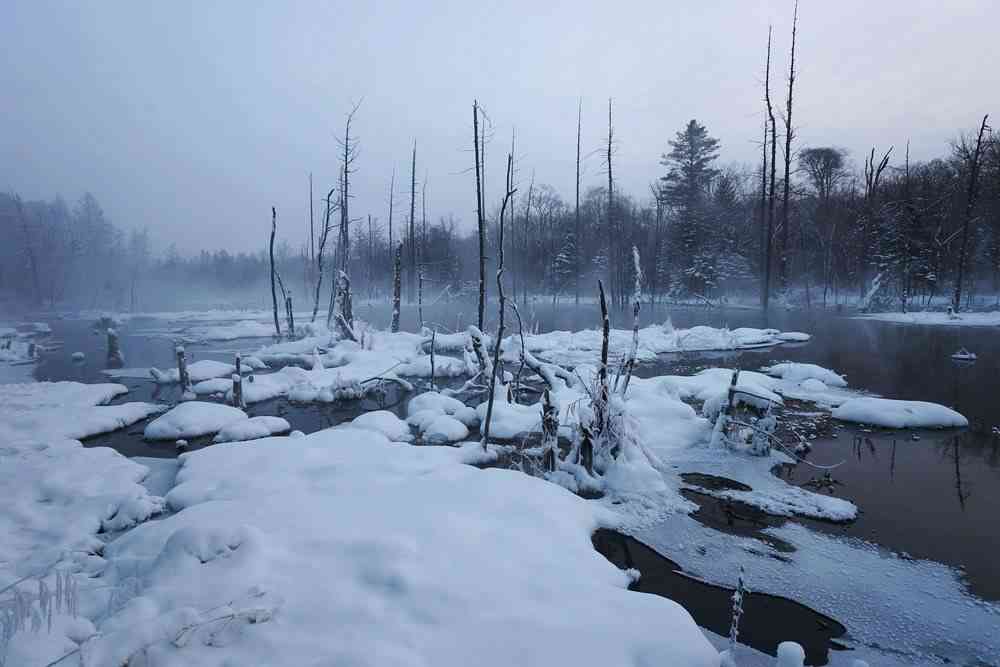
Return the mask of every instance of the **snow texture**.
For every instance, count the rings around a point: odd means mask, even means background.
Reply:
[[[116,575],[142,577],[142,593],[104,623],[85,648],[95,664],[119,664],[143,652],[158,665],[303,664],[404,665],[479,665],[548,664],[717,666],[720,659],[684,609],[668,599],[626,591],[629,578],[593,550],[590,532],[613,518],[599,505],[582,500],[557,486],[514,471],[476,468],[460,463],[476,445],[454,448],[398,446],[371,430],[330,429],[299,438],[271,438],[244,444],[223,444],[183,456],[177,484],[167,499],[175,514],[132,530],[105,550]]]
[[[223,427],[212,441],[218,443],[236,441],[247,441],[289,432],[291,428],[289,422],[283,418],[271,416],[256,416],[248,419],[238,420]]]
[[[181,403],[148,424],[144,432],[144,438],[151,440],[172,440],[193,438],[219,432],[225,427],[249,418],[245,412],[237,408],[223,404],[195,401]]]
[[[968,426],[968,420],[961,414],[945,406],[931,402],[898,400],[866,397],[852,398],[832,410],[832,417],[842,420],[891,428],[947,428]]]
[[[392,412],[385,410],[379,410],[361,414],[349,423],[352,427],[370,430],[380,433],[391,441],[402,442],[411,442],[413,437],[408,424]]]
[[[200,360],[187,365],[190,382],[195,383],[210,379],[231,376],[236,370],[234,364],[212,360]],[[164,384],[178,383],[180,381],[178,369],[174,368],[163,371],[153,368],[148,371],[157,383]]]

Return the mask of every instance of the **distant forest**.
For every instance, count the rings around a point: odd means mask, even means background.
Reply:
[[[631,247],[640,249],[646,300],[716,301],[722,297],[757,297],[764,277],[769,195],[773,189],[771,283],[777,297],[805,306],[822,307],[850,301],[872,309],[920,308],[933,296],[952,296],[965,244],[965,300],[977,293],[1000,294],[1000,140],[985,128],[959,133],[946,155],[927,162],[908,161],[905,147],[882,148],[856,157],[837,147],[816,146],[798,149],[790,176],[787,228],[784,224],[781,169],[773,186],[758,168],[719,165],[720,143],[694,119],[668,140],[661,174],[640,197],[615,190],[609,207],[608,186],[590,187],[567,199],[548,185],[527,181],[516,193],[506,219],[505,245],[509,288],[520,300],[532,295],[561,300],[593,297],[596,279],[603,278],[620,304],[632,280]],[[151,309],[207,300],[199,290],[264,302],[269,269],[265,237],[259,253],[234,253],[221,249],[183,257],[175,247],[152,248],[146,231],[125,231],[107,218],[97,200],[87,193],[73,205],[58,197],[50,201],[23,201],[15,194],[0,194],[0,214],[7,242],[0,246],[0,295],[28,306],[129,309]],[[431,220],[422,206],[419,183],[411,203],[409,182],[394,203],[393,244],[403,241],[404,295],[413,295],[407,283],[423,270],[425,300],[475,293],[479,251],[476,230],[449,216]],[[393,261],[386,211],[348,221],[347,266],[357,298],[389,298]],[[276,263],[298,305],[311,306],[316,269],[316,243],[295,247],[281,241],[282,234],[308,235],[309,220],[282,220],[279,206]],[[489,259],[495,258],[498,210],[484,211]],[[320,200],[313,225],[316,235],[329,216]],[[331,239],[328,257],[340,256]]]

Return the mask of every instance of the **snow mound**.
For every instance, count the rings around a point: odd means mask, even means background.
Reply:
[[[355,418],[350,424],[353,427],[375,431],[382,434],[391,441],[402,442],[411,442],[414,438],[407,423],[392,412],[385,410],[379,410],[365,413]]]
[[[216,443],[253,440],[291,431],[290,423],[283,418],[271,416],[256,416],[251,418],[239,420],[224,426],[218,433],[212,441]]]
[[[806,342],[810,340],[812,336],[810,334],[802,332],[783,332],[776,335],[779,340],[789,342]]]
[[[791,362],[782,362],[762,369],[762,371],[772,376],[799,383],[809,379],[818,380],[831,387],[847,387],[847,382],[842,376],[831,370],[815,364]]]
[[[720,658],[682,607],[666,598],[627,591],[629,577],[594,551],[589,535],[611,517],[600,505],[580,499],[557,486],[514,471],[476,468],[459,463],[479,447],[399,447],[375,432],[356,429],[330,429],[299,438],[271,438],[238,445],[224,444],[184,455],[177,485],[167,497],[176,514],[138,527],[106,547],[112,566],[143,580],[142,601],[114,613],[85,647],[93,664],[119,664],[145,650],[175,664],[352,664],[465,666],[471,658],[484,667],[524,664],[666,665],[681,667],[717,667]],[[179,648],[174,640],[181,628],[219,616],[220,604],[233,619],[196,630]]]
[[[421,432],[423,443],[431,445],[440,445],[458,442],[466,439],[469,435],[469,430],[464,424],[453,417],[445,414],[439,414],[425,424]]]
[[[494,402],[490,426],[490,437],[508,440],[535,432],[541,432],[541,404],[527,405],[509,403],[499,397]],[[487,410],[487,402],[483,402],[475,409],[481,424],[485,423],[485,418]]]
[[[832,416],[837,419],[889,428],[947,428],[968,426],[968,420],[961,414],[945,406],[931,402],[898,400],[866,397],[860,397],[848,400],[832,410]]]
[[[201,360],[190,364],[187,368],[190,381],[195,383],[210,379],[231,376],[236,370],[233,364],[211,360]],[[158,384],[170,384],[180,382],[179,371],[175,368],[162,371],[152,367],[149,372]]]
[[[221,404],[196,401],[187,401],[176,406],[147,425],[144,432],[144,438],[151,440],[168,440],[187,439],[218,432],[227,426],[236,422],[248,419],[247,413],[237,408]]]
[[[443,414],[451,416],[465,425],[468,429],[476,429],[479,425],[479,418],[474,410],[457,399],[435,392],[425,392],[411,399],[408,405],[408,420],[411,424],[419,427],[426,422],[429,415]]]

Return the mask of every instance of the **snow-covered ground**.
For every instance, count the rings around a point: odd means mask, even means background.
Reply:
[[[718,665],[718,655],[681,607],[664,599],[625,591],[629,578],[593,551],[589,534],[600,526],[631,531],[705,579],[727,583],[744,560],[762,589],[796,598],[847,623],[859,655],[874,664],[898,664],[875,645],[895,638],[892,614],[904,617],[908,656],[902,663],[918,664],[928,656],[993,656],[993,639],[975,636],[998,609],[963,595],[960,579],[946,566],[907,562],[865,543],[818,535],[792,523],[770,532],[800,547],[793,557],[818,583],[753,541],[704,529],[686,515],[695,507],[680,494],[682,472],[710,473],[737,481],[749,488],[697,491],[754,505],[771,514],[850,521],[859,509],[847,501],[792,486],[769,472],[789,455],[753,456],[709,444],[713,418],[730,386],[732,370],[718,367],[691,376],[633,377],[626,397],[615,404],[635,445],[603,476],[600,500],[585,500],[561,487],[581,488],[579,471],[562,469],[543,480],[518,472],[469,466],[496,458],[502,448],[408,446],[416,433],[424,445],[476,439],[486,412],[439,392],[413,393],[406,422],[383,410],[308,436],[266,437],[292,427],[280,417],[254,417],[221,403],[184,402],[149,423],[146,437],[174,439],[218,432],[217,445],[181,456],[180,465],[131,461],[106,448],[84,448],[74,440],[136,422],[166,409],[156,404],[99,405],[127,390],[117,384],[38,383],[0,389],[0,492],[18,499],[0,521],[0,589],[26,575],[25,590],[51,578],[51,564],[81,575],[81,621],[56,620],[52,633],[17,632],[6,649],[10,664],[45,664],[78,647],[90,664],[309,664],[317,655],[338,664],[468,664],[470,657],[487,664]],[[333,340],[328,332],[315,330],[305,339],[266,345],[256,355],[267,362],[300,364],[243,380],[248,403],[279,396],[299,401],[329,401],[359,396],[373,377],[411,387],[405,378],[431,375],[425,335],[366,331],[362,344]],[[805,400],[850,417],[858,400],[867,414],[914,414],[911,403],[857,396],[842,375],[818,365],[787,362],[740,374],[737,388],[759,401]],[[598,331],[526,335],[525,346],[542,358],[577,366],[576,374],[550,378],[563,436],[579,418],[601,344]],[[657,325],[640,330],[640,359],[664,352],[768,346],[807,340],[808,334],[756,329],[674,328]],[[490,426],[493,437],[512,438],[541,430],[541,405],[511,404],[498,395]],[[862,586],[838,585],[855,571],[852,559],[909,585],[930,576],[922,590],[877,592],[861,601]],[[479,370],[462,333],[441,340],[435,374],[472,377]],[[225,394],[231,389],[233,365],[199,361],[196,394]],[[969,627],[930,620],[929,599],[942,595],[945,614],[964,608]],[[927,403],[918,416],[955,425],[949,409]],[[631,344],[631,330],[612,332],[612,355],[624,355]],[[519,337],[503,341],[506,359],[520,349]],[[961,645],[939,647],[948,635]],[[874,628],[858,627],[878,613]]]
[[[890,312],[865,314],[856,316],[857,318],[902,324],[911,324],[941,326],[1000,326],[1000,311],[992,311],[990,312],[962,312],[950,315],[946,312]]]

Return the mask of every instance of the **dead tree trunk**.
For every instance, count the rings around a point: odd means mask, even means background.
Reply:
[[[983,138],[984,133],[988,128],[987,123],[988,114],[983,117],[971,163],[965,211],[963,223],[957,278],[952,306],[957,313],[960,309],[964,275],[967,256],[969,229],[972,219],[978,194],[978,179]]]
[[[541,420],[542,430],[542,447],[543,451],[542,462],[543,469],[547,472],[553,472],[556,467],[558,448],[559,413],[551,398],[550,391],[547,387],[542,394],[542,416]]]
[[[479,246],[479,293],[477,326],[481,331],[484,326],[486,295],[486,278],[485,274],[486,258],[485,238],[486,234],[483,210],[482,180],[480,157],[478,116],[479,117],[478,103],[474,100],[473,108],[474,152],[476,183],[477,213],[477,223]]]
[[[270,277],[273,311],[273,320],[277,337],[281,335],[281,331],[278,313],[278,306],[276,286],[276,276],[274,254],[274,246],[276,231],[276,209],[272,206],[272,226],[269,245]]]
[[[580,209],[581,151],[582,109],[582,97],[578,102],[578,120],[576,148],[576,169],[575,192],[574,224],[575,264],[574,293],[574,300],[575,306],[579,306],[580,296],[580,282],[581,264],[580,259],[582,250]]]
[[[322,230],[320,234],[316,258],[316,280],[314,296],[314,301],[311,321],[314,323],[318,313],[324,271],[325,255],[325,250],[330,229],[330,218],[332,214],[334,206],[332,200],[332,196],[335,188],[331,188],[326,197],[326,205]]]
[[[513,156],[509,154],[507,163],[506,180],[506,193],[502,204],[499,221],[498,265],[496,275],[499,302],[498,309],[498,330],[494,345],[494,358],[488,393],[487,409],[484,421],[482,445],[485,451],[489,438],[489,434],[495,396],[495,392],[498,372],[502,375],[502,368],[500,355],[504,333],[506,298],[503,286],[504,260],[503,240],[504,232],[504,220],[509,201],[516,191],[512,182],[512,172]]]
[[[235,372],[232,376],[233,387],[232,388],[232,402],[233,406],[241,409],[247,407],[243,396],[242,385],[241,354],[236,352],[235,361]]]
[[[796,0],[793,16],[792,38],[787,97],[786,104],[786,112],[784,120],[785,130],[784,172],[781,240],[781,247],[779,259],[779,278],[782,291],[786,293],[788,286],[788,268],[789,234],[790,174],[792,155],[792,142],[794,133],[792,117],[793,105],[793,94],[795,75],[795,53],[797,26],[797,13],[798,1]]]
[[[412,154],[411,171],[411,194],[409,228],[409,261],[407,269],[408,271],[408,301],[412,304],[414,299],[416,276],[416,247],[415,224],[415,202],[416,184],[415,177],[416,155],[416,142],[414,142]]]
[[[607,213],[608,253],[608,270],[609,284],[612,294],[612,301],[615,302],[616,296],[616,286],[615,273],[617,266],[615,246],[616,244],[614,222],[614,200],[612,158],[613,137],[612,114],[612,101],[609,97],[608,104],[608,129],[606,151],[608,186]]]
[[[403,246],[401,241],[396,247],[395,253],[393,277],[393,308],[392,315],[391,332],[395,333],[399,331],[400,325],[401,277],[401,269]]]
[[[772,28],[769,26],[767,57],[767,80],[765,84],[765,98],[771,133],[771,144],[767,223],[767,240],[765,262],[764,310],[768,310],[771,291],[771,279],[773,263],[774,224],[776,197],[776,167],[777,145],[776,122],[770,95],[769,78]]]
[[[182,395],[187,393],[190,389],[191,385],[187,367],[186,352],[183,345],[177,345],[175,348],[175,354],[178,367],[178,377],[181,389]]]
[[[768,186],[768,140],[769,132],[768,123],[769,117],[773,117],[770,104],[769,85],[771,42],[771,28],[769,27],[768,41],[765,71],[765,99],[767,107],[764,122],[764,132],[762,152],[760,217],[761,237],[761,270],[762,274],[761,289],[761,300],[762,308],[766,311],[768,307],[770,286],[771,236],[769,225],[771,221],[768,215],[768,198],[767,194]]]

